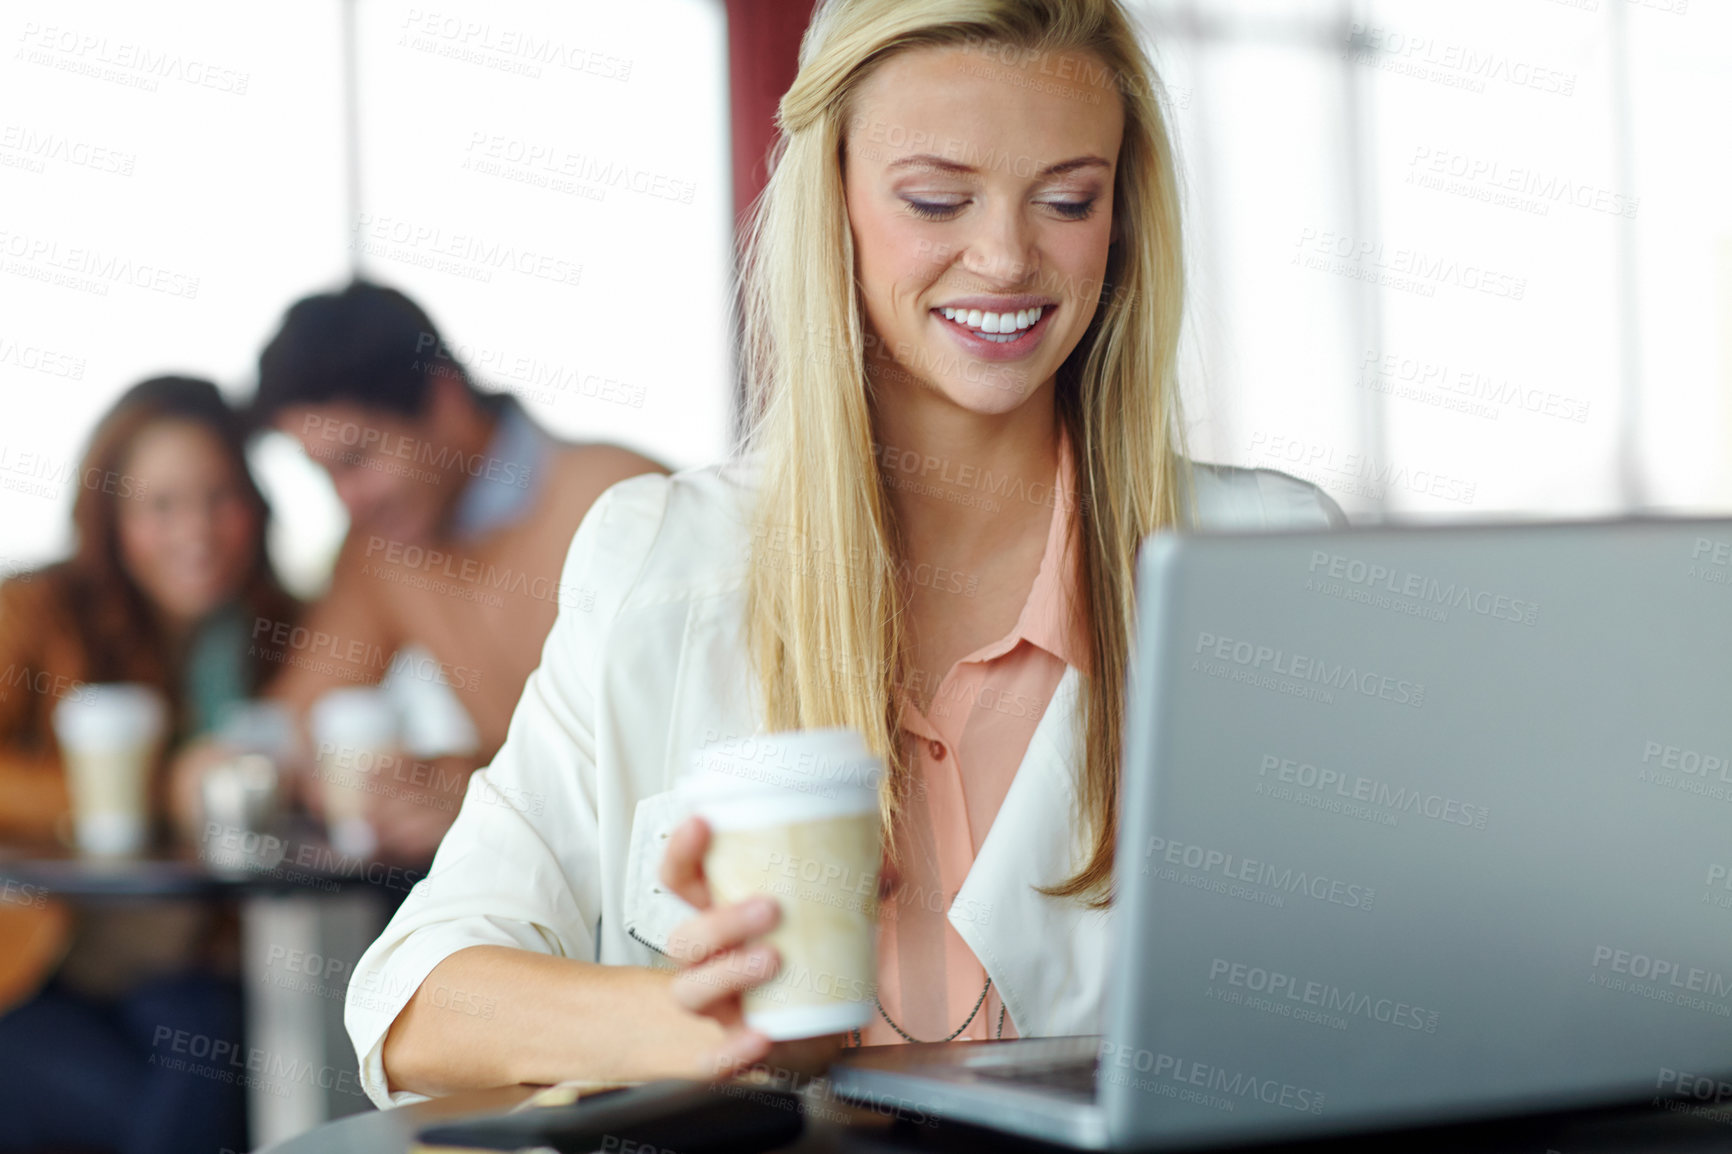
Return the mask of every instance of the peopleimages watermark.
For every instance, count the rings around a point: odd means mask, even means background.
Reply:
[[[50,162],[112,175],[131,176],[136,166],[137,154],[51,131],[40,131],[15,123],[0,125],[0,165],[41,173]]]
[[[272,944],[267,950],[265,972],[260,975],[260,983],[296,993],[336,1000],[346,999],[360,1008],[390,1011],[398,1009],[420,988],[423,1003],[467,1016],[491,1020],[497,1013],[497,998],[442,983],[419,985],[376,968],[356,974],[354,964],[346,958]]]
[[[1481,94],[1491,81],[1550,95],[1573,96],[1578,74],[1540,65],[1500,52],[1390,28],[1354,22],[1349,27],[1341,59]]]
[[[30,883],[20,883],[10,878],[0,879],[0,905],[8,905],[39,909],[46,908],[49,891],[43,887]]]
[[[148,1064],[157,1068],[203,1076],[221,1082],[261,1089],[276,1096],[287,1096],[291,1084],[300,1083],[357,1097],[364,1096],[357,1072],[327,1065],[317,1066],[306,1060],[289,1059],[257,1047],[246,1047],[236,1041],[159,1024],[154,1028]]]
[[[250,80],[250,73],[125,40],[111,41],[107,35],[27,21],[18,37],[22,47],[14,58],[151,92],[157,91],[161,80],[179,81],[188,85],[230,95],[245,96]]]
[[[435,482],[446,472],[455,471],[474,479],[482,479],[525,490],[530,486],[532,467],[521,462],[480,453],[465,453],[460,448],[382,429],[370,424],[309,414],[302,421],[302,435],[354,450],[363,455],[380,456],[413,462],[432,471]]]
[[[1264,460],[1282,462],[1282,467],[1303,479],[1317,483],[1327,482],[1339,489],[1378,500],[1386,498],[1392,489],[1405,490],[1414,494],[1462,504],[1474,503],[1478,483],[1436,470],[1383,461],[1367,452],[1344,452],[1322,442],[1259,430],[1252,432],[1249,449]]]
[[[1356,384],[1373,392],[1411,400],[1438,408],[1497,421],[1505,412],[1518,412],[1581,424],[1586,423],[1592,406],[1589,401],[1548,390],[1528,386],[1470,367],[1454,367],[1443,361],[1368,348],[1363,355]]]
[[[1375,898],[1375,888],[1306,870],[1283,866],[1217,849],[1156,836],[1150,838],[1145,850],[1143,872],[1157,878],[1276,907],[1285,906],[1284,895],[1302,896],[1356,910],[1371,911]],[[1190,872],[1180,875],[1179,868]]]
[[[1709,584],[1732,585],[1732,541],[1718,541],[1704,537],[1697,537],[1691,549],[1691,562],[1685,574]]]
[[[567,257],[466,232],[457,232],[400,217],[362,213],[357,216],[353,229],[352,248],[365,254],[485,283],[491,283],[495,272],[505,272],[573,287],[581,284],[584,265]]]
[[[1732,1017],[1732,974],[1605,944],[1597,944],[1593,949],[1591,981],[1597,986],[1723,1017]]]
[[[361,573],[407,587],[423,588],[500,608],[504,603],[502,593],[589,613],[594,607],[595,591],[589,587],[573,585],[542,574],[534,574],[446,550],[372,535],[367,540]]]
[[[1199,631],[1193,650],[1190,670],[1276,689],[1274,684],[1265,685],[1261,678],[1284,679],[1281,684],[1308,685],[1350,693],[1417,708],[1424,704],[1425,686],[1421,683],[1371,670],[1363,670],[1344,660],[1331,662],[1328,658],[1220,635],[1209,631]],[[1247,676],[1235,676],[1234,666]],[[1333,701],[1333,696],[1321,700]]]
[[[1696,1074],[1661,1066],[1656,1078],[1656,1097],[1652,1103],[1665,1109],[1678,1110],[1706,1120],[1732,1125],[1732,1079]]]
[[[1483,830],[1487,822],[1489,809],[1417,787],[1393,786],[1387,782],[1270,753],[1261,756],[1255,793],[1389,826],[1398,825],[1398,815],[1415,816],[1448,824]]]
[[[1169,91],[1150,74],[1128,73],[1087,54],[1057,53],[992,37],[978,32],[965,33],[962,43],[964,50],[1002,69],[1020,71],[1026,75],[1012,82],[1017,86],[1082,100],[1092,104],[1102,103],[1102,94],[1142,94],[1170,107],[1189,108],[1191,92],[1187,87]],[[972,68],[970,74],[1002,79],[999,73]]]
[[[523,815],[541,815],[547,802],[544,793],[516,786],[495,784],[487,776],[476,773],[466,759],[459,758],[455,765],[447,757],[419,758],[394,750],[322,741],[318,747],[313,778],[339,788],[416,805],[443,813],[454,813],[467,803],[508,807]]]
[[[1304,1113],[1321,1114],[1326,1096],[1320,1091],[1184,1057],[1103,1040],[1100,1049],[1100,1079],[1141,1091],[1230,1112],[1248,1100]]]
[[[608,190],[622,190],[649,198],[690,205],[695,195],[697,183],[618,160],[570,150],[561,145],[477,130],[471,133],[460,168],[557,191],[572,192],[593,199],[602,199]]]
[[[629,81],[634,61],[528,29],[482,21],[434,10],[411,7],[400,23],[399,46],[530,78],[541,78],[544,66],[623,83]]]
[[[741,559],[755,559],[770,568],[799,573],[852,588],[863,589],[870,583],[869,553],[858,545],[846,548],[846,564],[837,564],[830,542],[822,538],[808,536],[788,528],[756,525],[750,541],[742,544]],[[904,556],[892,560],[887,567],[888,575],[907,592],[922,588],[973,599],[980,587],[981,575],[930,562],[913,562]]]
[[[711,726],[705,730],[697,758],[706,769],[759,780],[773,780],[798,790],[804,784],[876,789],[883,773],[875,761],[855,755],[822,756],[800,741],[797,734],[727,734]]]
[[[1724,909],[1732,910],[1732,875],[1727,864],[1716,863],[1708,865],[1704,891],[1701,899],[1702,903]]]
[[[459,795],[467,783],[472,772],[468,767],[452,769],[436,760],[424,760],[387,750],[322,741],[318,747],[313,775],[316,779],[351,790],[399,798],[445,812],[454,812],[459,806]],[[401,786],[412,786],[430,791],[422,793],[405,792]]]
[[[63,674],[14,662],[8,664],[4,671],[0,671],[0,701],[7,700],[11,692],[15,690],[60,700],[80,700],[89,683]]]
[[[887,158],[882,148],[933,158],[945,165],[959,165],[984,171],[1002,172],[1025,180],[1036,175],[1045,167],[1033,154],[983,147],[975,137],[941,135],[922,128],[911,128],[901,123],[868,118],[857,112],[847,124],[846,133],[849,155],[874,160]],[[916,248],[927,256],[934,247],[942,251],[946,246],[921,241]],[[922,170],[937,166],[921,165]]]
[[[1732,752],[1714,752],[1677,744],[1663,739],[1650,737],[1645,739],[1637,775],[1638,781],[1676,790],[1709,800],[1732,801]]]
[[[742,1070],[718,1058],[714,1070],[717,1077],[727,1079],[713,1083],[711,1092],[749,1101],[781,1110],[802,1112],[808,1119],[824,1119],[844,1124],[857,1123],[859,1111],[866,1110],[910,1124],[935,1127],[941,1122],[926,1102],[893,1094],[875,1094],[867,1098],[840,1099],[827,1076],[758,1063]],[[636,1154],[657,1154],[640,1147]],[[622,1147],[617,1154],[634,1154]]]
[[[1363,600],[1351,591],[1405,598],[1442,613],[1435,620],[1447,620],[1447,609],[1463,608],[1478,616],[1528,626],[1536,626],[1540,607],[1533,600],[1477,587],[1464,580],[1446,580],[1326,550],[1312,551],[1305,588],[1338,596],[1346,600]],[[1340,586],[1332,589],[1319,582],[1324,577]],[[1368,603],[1383,607],[1392,607],[1374,600]]]
[[[43,346],[0,337],[0,367],[9,366],[66,380],[83,380],[86,365],[85,358]]]
[[[599,1154],[678,1154],[673,1149],[666,1147],[659,1147],[647,1142],[612,1134],[602,1135],[598,1148]]]
[[[60,497],[69,486],[78,485],[92,491],[99,491],[122,500],[142,500],[148,493],[148,481],[126,473],[81,466],[77,461],[56,459],[38,451],[18,451],[8,444],[0,444],[0,489],[52,499]]]
[[[1031,481],[1018,472],[997,472],[970,462],[959,462],[946,457],[874,442],[871,449],[886,484],[893,488],[902,488],[907,480],[955,491],[983,494],[994,500],[980,503],[988,511],[997,511],[999,501],[1017,501],[1047,508],[1056,508],[1062,503],[1087,504],[1082,495],[1065,493],[1056,485],[1056,474],[1041,480]]]
[[[355,638],[345,639],[337,634],[266,617],[255,617],[248,655],[317,672],[337,672],[347,680],[370,681],[376,676],[408,676],[461,689],[474,690],[480,688],[481,670],[443,662],[411,649],[389,649],[374,642]]]
[[[0,229],[0,257],[6,258],[5,271],[23,278],[106,297],[111,286],[123,285],[180,299],[192,300],[198,297],[200,279],[184,271],[136,259],[130,256],[85,245],[62,245],[60,240]]]
[[[1640,200],[1604,187],[1543,172],[1532,167],[1507,165],[1501,161],[1421,144],[1410,160],[1406,183],[1473,199],[1498,207],[1508,207],[1538,215],[1548,215],[1554,203],[1626,219],[1635,219]]]
[[[547,362],[535,355],[478,344],[449,344],[435,334],[424,331],[417,336],[417,361],[411,365],[433,376],[468,376],[460,366],[471,366],[491,381],[501,383],[520,398],[548,404],[558,403],[562,394],[638,409],[643,408],[647,393],[645,387],[601,374]]]
[[[359,855],[343,854],[323,842],[306,840],[292,841],[274,834],[212,821],[206,823],[198,850],[203,861],[245,860],[249,873],[290,882],[302,887],[337,892],[345,880],[358,880],[377,887],[408,893],[423,876],[414,870]]]
[[[1440,284],[1511,301],[1523,300],[1528,278],[1477,263],[1433,255],[1405,245],[1388,250],[1383,241],[1357,238],[1349,234],[1303,226],[1295,243],[1295,252],[1289,263],[1313,271],[1328,272],[1373,283],[1381,287],[1432,297]]]
[[[1440,1012],[1404,1000],[1379,996],[1262,967],[1215,957],[1211,961],[1205,997],[1343,1030],[1356,1018],[1417,1032],[1435,1034]]]

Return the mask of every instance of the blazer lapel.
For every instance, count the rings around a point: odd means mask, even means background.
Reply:
[[[1082,680],[1075,667],[1068,667],[1037,729],[996,818],[950,910],[949,919],[983,964],[1021,1036],[1097,1033],[1110,927],[1107,911],[1092,910],[1076,899],[1051,898],[1035,888],[1059,883],[1081,863],[1075,832],[1078,815],[1073,776],[1078,747],[1078,703]]]

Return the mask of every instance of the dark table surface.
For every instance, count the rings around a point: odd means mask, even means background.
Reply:
[[[332,893],[358,887],[388,890],[402,895],[426,872],[426,865],[400,865],[340,854],[331,847],[316,824],[298,823],[283,826],[266,835],[276,841],[259,859],[276,864],[224,868],[212,863],[200,846],[163,840],[139,856],[105,858],[84,856],[56,842],[0,842],[0,883],[40,888],[52,896],[90,899],[154,897],[231,897],[254,893],[320,891]]]
[[[1645,1106],[1525,1117],[1497,1122],[1378,1133],[1349,1138],[1244,1148],[1283,1154],[1388,1154],[1627,1154],[1724,1154],[1732,1149],[1732,1112],[1671,1110]],[[895,1122],[872,1112],[806,1094],[806,1127],[798,1140],[780,1149],[793,1153],[911,1151],[1034,1153],[1059,1149],[956,1124],[918,1125]],[[270,1148],[261,1154],[409,1154],[416,1130],[436,1122],[500,1111],[522,1101],[528,1091],[517,1088],[468,1094],[342,1119]],[[704,1149],[695,1134],[691,1150]]]

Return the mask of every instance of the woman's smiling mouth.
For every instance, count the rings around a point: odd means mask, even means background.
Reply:
[[[998,308],[974,307],[977,302],[964,302],[954,305],[940,306],[929,311],[972,355],[991,360],[1012,360],[1027,355],[1039,344],[1048,326],[1047,322],[1059,306],[1049,303],[1028,304],[1023,307],[1011,307],[1012,301]]]

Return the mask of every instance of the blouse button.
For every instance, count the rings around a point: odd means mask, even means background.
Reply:
[[[937,740],[930,741],[930,754],[934,760],[943,760],[946,755],[946,749],[943,743]]]

